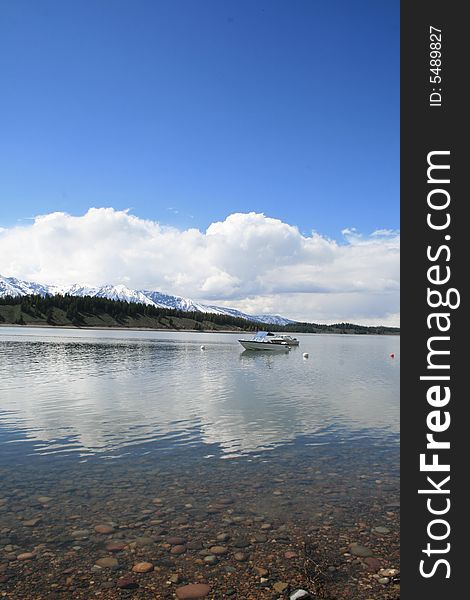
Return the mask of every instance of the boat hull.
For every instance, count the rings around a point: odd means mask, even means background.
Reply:
[[[266,342],[260,342],[249,340],[238,340],[241,345],[247,350],[265,351],[276,352],[284,352],[284,353],[289,351],[289,346],[284,344],[278,344]]]

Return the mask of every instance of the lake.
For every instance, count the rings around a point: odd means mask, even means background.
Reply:
[[[331,597],[393,598],[398,584],[393,575],[385,576],[379,570],[398,568],[399,457],[399,336],[297,335],[301,345],[287,353],[244,352],[237,338],[250,338],[249,334],[236,334],[3,327],[0,331],[0,473],[3,483],[0,492],[0,583],[20,598],[53,597],[89,598],[91,591],[103,597],[172,598],[177,587],[202,581],[211,587],[208,597],[269,598],[302,587],[315,592],[323,585]],[[147,574],[133,572],[136,562],[151,564]]]

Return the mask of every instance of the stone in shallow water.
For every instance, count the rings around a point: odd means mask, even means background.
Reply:
[[[109,534],[113,532],[114,532],[114,528],[110,525],[106,524],[99,524],[94,527],[94,528],[97,533],[104,534]]]
[[[186,547],[185,545],[176,545],[171,548],[170,553],[174,555],[179,555],[185,553],[187,548]]]
[[[186,543],[186,538],[182,537],[175,536],[167,538],[166,542],[172,545],[185,545]]]
[[[198,550],[202,549],[203,546],[201,542],[199,541],[192,541],[194,542],[189,542],[187,545],[188,548],[192,550]]]
[[[364,562],[367,566],[369,571],[378,571],[381,567],[381,561],[378,559],[374,557],[366,557],[364,561]]]
[[[178,600],[197,600],[205,597],[209,594],[211,589],[209,585],[199,583],[201,584],[192,584],[186,585],[176,589],[176,593]]]
[[[389,529],[386,527],[382,526],[378,526],[373,529],[374,532],[381,534],[386,534],[390,533],[390,529]]]
[[[119,563],[117,559],[112,557],[105,557],[98,559],[95,563],[95,565],[100,567],[103,568],[108,568],[113,569],[117,568]]]
[[[132,579],[128,577],[122,577],[117,580],[117,587],[121,589],[134,589],[138,588],[138,583],[136,582]]]
[[[234,555],[234,559],[238,562],[245,562],[248,558],[248,557],[245,553],[241,552],[236,552]]]
[[[73,531],[72,531],[70,535],[74,538],[77,539],[85,539],[91,534],[90,530],[86,529],[78,529]]]
[[[250,545],[250,543],[247,539],[243,538],[237,538],[233,540],[233,545],[238,548],[244,548]]]
[[[41,503],[42,504],[46,504],[54,499],[52,497],[44,496],[39,496],[38,498],[37,496],[37,501]]]
[[[152,538],[144,536],[140,536],[142,537],[136,537],[134,541],[137,546],[142,547],[153,545],[154,541]]]
[[[126,548],[126,544],[123,542],[117,542],[111,541],[113,542],[109,542],[106,546],[106,550],[110,552],[118,552],[123,550]]]
[[[288,587],[289,584],[285,582],[277,582],[273,585],[273,589],[277,592],[281,593],[285,591]]]
[[[31,560],[35,558],[36,558],[36,554],[32,552],[25,552],[27,553],[22,553],[16,556],[16,559],[20,561]]]
[[[153,570],[154,567],[152,563],[148,562],[139,562],[141,563],[137,563],[132,567],[132,571],[138,573],[147,573]]]
[[[352,555],[360,557],[368,557],[373,556],[373,552],[368,548],[364,546],[357,544],[353,543],[355,544],[350,544],[349,548]]]
[[[210,552],[215,555],[223,555],[227,553],[228,551],[228,549],[226,547],[222,546],[213,546],[210,548]]]
[[[23,521],[23,525],[27,527],[34,527],[41,522],[42,519],[39,516],[38,518],[34,518],[29,520]]]

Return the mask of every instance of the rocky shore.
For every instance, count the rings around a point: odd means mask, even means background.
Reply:
[[[77,599],[214,599],[233,598],[247,600],[317,598],[335,600],[391,600],[399,598],[399,527],[398,474],[379,456],[356,456],[351,470],[351,451],[345,448],[332,457],[327,450],[316,449],[314,456],[287,449],[266,459],[223,461],[192,456],[172,457],[131,457],[116,461],[62,462],[35,461],[17,466],[0,465],[0,597],[32,600]]]

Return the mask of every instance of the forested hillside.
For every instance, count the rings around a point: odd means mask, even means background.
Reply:
[[[268,328],[273,331],[308,333],[379,334],[399,334],[399,328],[375,327],[368,327],[346,323],[331,325],[325,325],[310,323],[297,323],[281,326],[264,324],[226,315],[197,312],[187,312],[148,305],[87,296],[83,297],[64,295],[47,296],[29,295],[30,296],[0,298],[0,324],[93,327],[114,327],[168,329],[172,330],[185,329],[200,331],[228,330],[235,331],[255,331]]]

